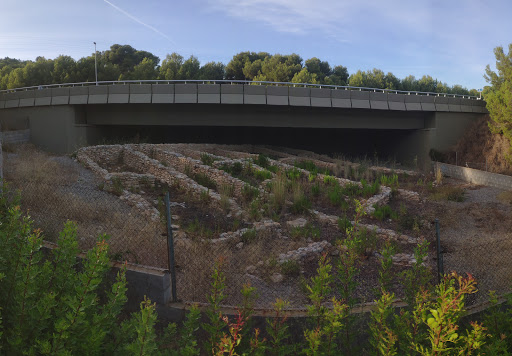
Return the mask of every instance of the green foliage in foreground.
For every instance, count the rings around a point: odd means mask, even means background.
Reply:
[[[76,226],[68,221],[58,239],[57,248],[43,254],[41,232],[33,229],[30,218],[23,215],[19,207],[19,199],[8,200],[4,186],[0,194],[0,354],[15,355],[312,355],[368,354],[375,355],[506,355],[512,350],[512,341],[507,336],[512,334],[512,313],[499,307],[495,295],[491,294],[493,306],[480,323],[461,324],[461,317],[465,314],[464,301],[467,295],[476,292],[476,283],[472,276],[462,277],[453,273],[445,276],[435,288],[427,288],[428,270],[422,263],[427,250],[425,242],[416,249],[416,263],[407,273],[405,286],[410,307],[397,311],[391,306],[395,296],[390,292],[390,268],[393,249],[388,246],[383,258],[379,279],[381,285],[378,299],[363,333],[354,327],[354,314],[349,313],[354,306],[355,277],[358,272],[358,246],[361,242],[356,232],[362,209],[358,203],[354,226],[347,227],[347,239],[340,246],[340,260],[333,264],[327,256],[321,256],[316,275],[304,283],[309,302],[307,321],[298,332],[289,325],[285,311],[289,303],[279,299],[274,303],[274,316],[267,319],[265,330],[254,329],[251,324],[257,290],[247,284],[241,291],[243,301],[234,319],[223,315],[220,306],[225,297],[224,260],[220,259],[214,269],[205,322],[200,324],[200,311],[194,305],[181,326],[171,323],[160,334],[155,331],[157,317],[154,304],[146,299],[141,304],[139,312],[121,317],[126,297],[125,271],[121,269],[112,285],[106,283],[105,276],[109,269],[107,236],[102,236],[78,266],[77,256]],[[340,297],[334,298],[332,292],[337,290]]]

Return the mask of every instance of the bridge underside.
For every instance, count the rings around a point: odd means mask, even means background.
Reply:
[[[107,125],[127,125],[146,126],[150,125],[169,126],[233,126],[264,127],[318,128],[383,129],[392,129],[405,130],[426,128],[433,117],[433,112],[379,111],[377,116],[375,110],[353,109],[335,109],[331,108],[241,105],[175,104],[144,104],[122,105],[109,105],[85,105],[77,109],[84,115],[87,124],[102,126]]]
[[[121,104],[95,105],[88,104],[15,108],[0,110],[0,121],[4,127],[26,122],[31,131],[31,141],[47,150],[60,153],[69,153],[84,145],[138,138],[151,142],[193,142],[266,144],[302,148],[325,153],[337,153],[350,156],[373,156],[377,154],[380,158],[409,162],[417,158],[419,162],[427,162],[430,148],[441,150],[455,144],[469,123],[481,115],[481,113],[465,113],[380,110],[277,106],[194,104]]]

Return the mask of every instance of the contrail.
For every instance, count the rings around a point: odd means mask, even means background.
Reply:
[[[106,0],[102,0],[111,6],[115,9],[131,19],[136,22],[146,27],[160,35],[168,40],[175,45],[177,44],[168,36],[152,26],[145,23],[140,20],[134,16],[127,12],[110,2]]]

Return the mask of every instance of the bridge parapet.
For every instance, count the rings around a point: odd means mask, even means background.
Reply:
[[[227,104],[295,106],[364,109],[400,111],[459,112],[467,112],[486,113],[485,102],[474,98],[445,96],[431,93],[426,95],[419,93],[404,94],[396,91],[374,90],[349,90],[345,88],[327,88],[316,86],[289,86],[218,83],[159,83],[108,82],[108,85],[70,86],[33,88],[0,92],[0,109],[35,106],[62,105],[104,104]]]

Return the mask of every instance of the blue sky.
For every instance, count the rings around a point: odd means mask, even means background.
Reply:
[[[163,59],[167,53],[177,52],[186,57],[194,54],[203,63],[214,60],[226,63],[239,51],[263,51],[282,54],[297,53],[304,59],[315,56],[334,65],[343,64],[351,72],[378,68],[402,78],[410,74],[420,77],[426,73],[451,85],[460,84],[468,88],[481,88],[485,83],[483,76],[486,64],[495,64],[493,48],[500,45],[505,46],[512,42],[511,0],[365,0],[167,0],[24,0],[1,0],[0,13],[0,57],[31,59],[41,55],[51,59],[64,53],[77,59],[94,53],[93,41],[97,42],[99,51],[108,49],[114,43],[129,44],[138,49],[150,51]]]

